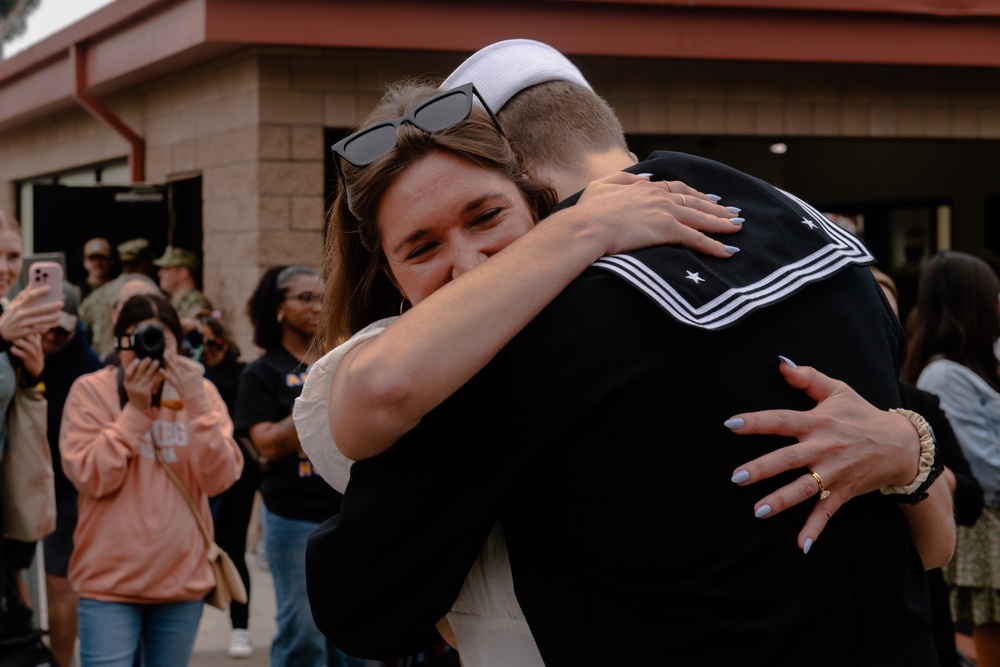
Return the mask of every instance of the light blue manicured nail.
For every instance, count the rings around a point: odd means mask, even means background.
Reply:
[[[803,554],[808,554],[813,544],[812,538],[808,538],[804,541],[803,550]]]
[[[635,175],[641,178],[651,178],[653,174],[652,173],[644,172],[645,173],[640,173]]]
[[[741,217],[730,218],[729,220],[731,223],[738,226],[743,224],[745,221],[745,219]]]
[[[797,369],[798,367],[795,363],[786,357],[779,355],[779,359],[794,369]]]
[[[710,200],[717,203],[717,202],[721,200],[721,197],[717,195],[711,194],[707,194],[706,197]]]
[[[732,212],[732,213],[736,214],[741,212],[741,209],[737,207],[729,206],[730,207],[726,207],[728,211]]]
[[[724,245],[724,250],[731,255],[738,253],[740,250],[738,247],[726,245],[725,247]]]
[[[724,426],[730,429],[738,429],[743,427],[745,423],[743,419],[738,417],[734,417],[729,419],[724,422]]]
[[[749,478],[749,472],[745,470],[739,470],[732,476],[731,480],[733,483],[740,484],[747,481]]]
[[[762,505],[756,510],[755,515],[756,518],[763,518],[767,516],[771,513],[771,507],[766,504]]]

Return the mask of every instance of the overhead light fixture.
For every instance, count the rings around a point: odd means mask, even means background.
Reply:
[[[771,144],[769,148],[770,152],[777,155],[781,155],[787,153],[787,145],[782,142],[776,142]]]
[[[152,188],[134,188],[128,191],[115,193],[114,200],[117,203],[137,203],[160,202],[164,200],[163,192]]]

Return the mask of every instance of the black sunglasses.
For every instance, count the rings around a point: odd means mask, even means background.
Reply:
[[[504,136],[503,131],[494,114],[471,82],[435,95],[402,117],[374,124],[349,135],[332,146],[333,153],[356,167],[367,166],[396,147],[397,128],[407,121],[424,132],[435,132],[452,126],[468,118],[471,112],[474,95],[480,101],[500,135]],[[335,159],[338,175],[343,178],[339,159]]]
[[[225,341],[220,337],[215,337],[217,338],[205,339],[203,341],[204,346],[210,349],[217,350],[222,350],[225,346]]]
[[[321,300],[321,295],[313,292],[303,292],[298,294],[285,295],[282,300],[288,300],[292,299],[297,300],[304,304],[309,305]]]

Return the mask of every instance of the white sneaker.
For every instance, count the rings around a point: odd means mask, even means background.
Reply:
[[[231,658],[245,658],[249,657],[253,654],[254,648],[250,636],[249,631],[245,629],[233,629],[231,632],[228,650],[228,656]]]

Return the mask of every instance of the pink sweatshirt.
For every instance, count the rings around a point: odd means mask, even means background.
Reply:
[[[203,597],[215,585],[203,538],[182,495],[155,459],[150,433],[154,431],[165,459],[187,488],[211,534],[213,528],[207,499],[230,487],[240,476],[244,459],[232,436],[233,427],[225,406],[213,384],[203,379],[204,392],[186,401],[181,409],[151,408],[143,413],[130,404],[120,409],[117,368],[111,367],[83,376],[73,384],[65,405],[61,426],[60,449],[64,473],[79,491],[79,520],[74,536],[75,545],[69,568],[69,579],[80,596],[96,600],[135,603],[189,601]]]

